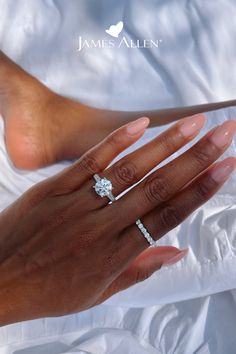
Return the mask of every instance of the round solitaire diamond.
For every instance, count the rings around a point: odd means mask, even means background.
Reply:
[[[112,189],[112,183],[108,180],[105,178],[103,178],[96,182],[96,183],[94,187],[98,195],[102,197],[107,196]]]

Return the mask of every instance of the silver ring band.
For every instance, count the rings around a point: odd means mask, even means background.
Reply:
[[[112,182],[104,177],[105,178],[101,178],[98,174],[94,174],[93,176],[96,182],[96,183],[93,187],[98,195],[101,197],[107,196],[112,202],[116,201],[116,199],[114,195],[112,194],[111,190],[113,189]]]
[[[137,221],[136,219],[136,224],[143,235],[150,244],[151,246],[156,247],[157,247],[157,243],[156,242],[151,236],[147,230],[142,223],[140,219],[138,219]]]

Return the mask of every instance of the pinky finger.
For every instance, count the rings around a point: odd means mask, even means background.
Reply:
[[[96,305],[101,303],[114,294],[121,291],[126,289],[138,283],[143,281],[151,276],[154,272],[158,271],[161,267],[176,263],[186,256],[188,249],[181,250],[175,247],[171,246],[158,246],[160,247],[149,248],[145,250],[140,254],[129,264],[125,268],[112,282],[106,289],[99,298],[96,303]]]
[[[236,158],[230,157],[222,161],[216,163],[210,167],[197,177],[171,199],[149,213],[142,218],[143,223],[155,240],[157,240],[184,221],[192,212],[210,199],[223,185],[236,167]],[[146,239],[142,235],[139,229],[133,224],[120,235],[121,249],[124,242],[128,254],[126,256],[132,258],[135,254],[139,253],[144,249],[150,246]]]

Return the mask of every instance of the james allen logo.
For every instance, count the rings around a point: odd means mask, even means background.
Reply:
[[[162,39],[158,39],[154,40],[150,39],[135,40],[129,39],[124,36],[120,39],[119,38],[124,26],[123,22],[121,20],[116,24],[111,26],[107,29],[105,31],[108,35],[112,37],[118,39],[106,39],[88,40],[79,35],[77,51],[81,51],[84,49],[101,48],[99,49],[108,48],[120,48],[124,46],[131,49],[138,48],[159,48]]]
[[[121,21],[119,22],[115,25],[111,25],[109,29],[108,29],[104,31],[110,35],[110,36],[118,38],[123,29],[123,22]]]

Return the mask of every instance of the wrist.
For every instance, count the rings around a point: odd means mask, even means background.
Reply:
[[[12,287],[13,286],[9,286],[1,288],[0,293],[1,300],[0,303],[0,326],[3,326],[14,323],[19,322],[22,320],[22,313],[23,307],[20,299],[17,295],[17,294]],[[21,314],[20,312],[19,310],[21,310]]]
[[[17,287],[15,286],[8,285],[0,290],[0,299],[1,297],[0,305],[0,327],[3,326],[20,322],[48,316],[46,309],[43,313],[42,305],[40,301],[36,304],[33,298],[34,290],[34,286],[32,289],[28,289],[24,285],[18,284]],[[12,282],[15,282],[14,278]]]

